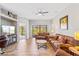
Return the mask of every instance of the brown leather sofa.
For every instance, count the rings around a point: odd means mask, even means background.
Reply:
[[[62,54],[62,52],[60,52],[60,51],[64,51],[65,53],[67,53],[67,54],[63,54],[63,55],[67,55],[68,54],[68,55],[70,55],[70,52],[68,48],[72,46],[75,46],[76,44],[75,44],[75,39],[73,37],[67,36],[68,35],[56,34],[56,35],[54,35],[54,36],[52,35],[51,37],[49,36],[47,37],[47,39],[51,46],[52,46],[55,51],[59,51],[57,54],[59,53],[59,54]],[[59,50],[61,50],[59,51]],[[68,53],[69,53],[69,54]]]

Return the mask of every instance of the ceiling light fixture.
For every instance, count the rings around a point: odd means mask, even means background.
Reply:
[[[45,16],[48,12],[49,11],[41,10],[37,10],[39,11],[35,14],[37,15],[41,15]]]

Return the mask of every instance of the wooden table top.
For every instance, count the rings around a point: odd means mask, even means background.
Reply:
[[[47,43],[47,41],[45,40],[38,40],[35,42],[42,43]]]

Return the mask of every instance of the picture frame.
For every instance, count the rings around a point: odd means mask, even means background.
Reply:
[[[68,15],[65,16],[61,18],[60,19],[60,27],[61,29],[68,30]]]

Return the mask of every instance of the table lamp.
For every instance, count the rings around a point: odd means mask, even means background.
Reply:
[[[79,40],[79,32],[75,32],[75,39],[78,40]]]

